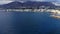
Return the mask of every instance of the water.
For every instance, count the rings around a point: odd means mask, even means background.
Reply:
[[[0,11],[0,34],[60,34],[60,19],[57,19],[50,17],[49,13],[43,12],[45,13],[35,12],[36,13],[32,12],[4,12]]]

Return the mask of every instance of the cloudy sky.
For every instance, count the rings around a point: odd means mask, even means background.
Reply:
[[[5,4],[15,1],[40,1],[51,2],[56,2],[60,3],[60,0],[0,0],[0,6],[1,4]]]
[[[58,0],[0,0],[1,1],[60,1]]]

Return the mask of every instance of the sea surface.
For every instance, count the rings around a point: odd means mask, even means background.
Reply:
[[[10,12],[0,11],[0,34],[60,34],[60,19],[55,18],[51,17],[50,18],[50,14],[45,12],[18,12],[14,11],[16,12],[12,11]]]

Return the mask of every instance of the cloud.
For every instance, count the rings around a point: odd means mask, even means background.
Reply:
[[[60,3],[52,2],[54,5],[59,6],[60,6]]]
[[[12,2],[13,1],[0,1],[0,5],[5,4]]]
[[[0,0],[1,1],[12,1],[10,0]]]

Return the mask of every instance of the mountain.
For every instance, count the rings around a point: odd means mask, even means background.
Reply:
[[[0,5],[0,8],[7,8],[14,9],[18,9],[22,7],[26,7],[29,8],[34,7],[34,8],[38,7],[38,8],[42,6],[48,7],[48,5],[51,9],[52,8],[56,6],[50,2],[41,2],[29,1],[23,3],[19,2],[15,2],[17,1],[9,3],[8,4]]]
[[[15,8],[19,8],[23,5],[22,4],[21,2],[12,2],[8,4],[1,5],[0,8],[11,8],[11,9]]]
[[[49,5],[50,8],[54,8],[55,6],[55,5],[51,3],[53,2],[39,2],[27,1],[29,2],[25,2],[23,5],[23,6],[30,7],[39,7],[43,6],[48,7]]]

